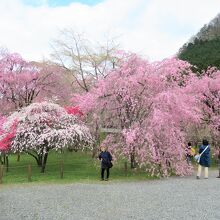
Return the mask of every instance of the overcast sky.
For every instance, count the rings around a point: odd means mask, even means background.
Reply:
[[[25,58],[29,60],[40,60],[45,57],[48,58],[51,51],[50,43],[52,39],[58,37],[58,30],[65,28],[70,28],[87,34],[91,40],[97,40],[102,42],[107,38],[112,38],[116,37],[122,48],[129,51],[136,52],[145,56],[152,61],[162,59],[174,55],[178,50],[190,37],[198,32],[201,27],[215,17],[220,11],[220,0],[77,0],[0,0],[0,46],[6,47],[12,52],[18,52]]]

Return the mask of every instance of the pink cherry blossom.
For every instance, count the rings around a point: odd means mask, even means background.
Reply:
[[[84,114],[95,115],[98,123],[99,127],[114,128],[120,132],[108,135],[102,144],[109,147],[109,150],[113,153],[115,157],[124,157],[131,161],[132,167],[138,166],[144,168],[152,175],[167,176],[173,173],[179,175],[184,175],[189,174],[192,170],[185,160],[185,147],[184,145],[188,124],[199,124],[201,112],[198,105],[198,101],[185,87],[192,82],[195,77],[190,69],[191,65],[185,62],[174,59],[165,60],[160,62],[150,63],[134,54],[124,61],[118,68],[113,71],[104,79],[99,81],[95,87],[89,92],[83,95],[75,95],[72,100],[80,109]]]

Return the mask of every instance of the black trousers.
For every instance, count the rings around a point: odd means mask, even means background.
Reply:
[[[106,178],[108,179],[109,177],[110,171],[109,173],[110,168],[101,168],[101,179],[104,179],[104,174],[106,169],[107,174]]]

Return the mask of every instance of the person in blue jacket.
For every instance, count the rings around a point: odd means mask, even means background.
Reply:
[[[204,168],[205,172],[205,179],[208,179],[208,167],[210,167],[210,148],[209,143],[205,138],[202,143],[202,144],[199,149],[200,159],[198,167],[197,178],[198,179],[200,179],[202,168]]]
[[[101,180],[104,180],[108,181],[110,173],[110,171],[109,171],[112,166],[111,164],[113,163],[111,163],[112,159],[112,155],[108,152],[106,147],[101,147],[101,153],[99,154],[99,158],[101,161]],[[106,173],[106,178],[104,179],[104,178],[105,170],[107,174]]]

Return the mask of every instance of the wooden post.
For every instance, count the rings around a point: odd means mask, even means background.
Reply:
[[[60,178],[63,179],[63,161],[61,161],[60,164]]]
[[[4,183],[3,182],[3,174],[4,166],[2,165],[0,165],[0,184]]]
[[[6,172],[10,171],[9,170],[9,162],[8,155],[6,155]]]
[[[31,177],[32,179],[32,165],[30,163],[28,166],[28,182],[31,182],[32,181]]]

